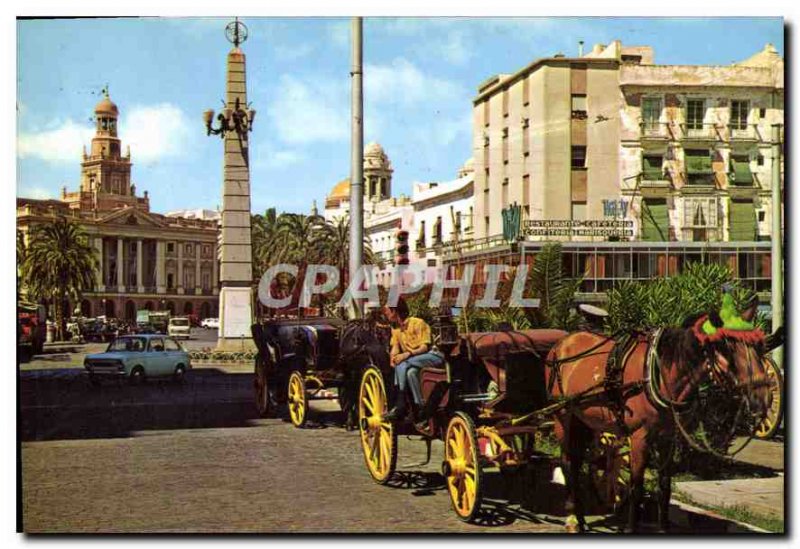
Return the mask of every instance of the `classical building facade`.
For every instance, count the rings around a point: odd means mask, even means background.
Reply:
[[[139,197],[131,178],[131,155],[129,149],[121,155],[121,142],[117,134],[118,108],[107,95],[95,108],[96,130],[89,153],[84,149],[79,190],[71,193],[64,187],[60,200],[17,199],[17,227],[27,241],[33,226],[64,216],[80,223],[88,235],[99,261],[94,291],[86,293],[81,303],[73,304],[86,316],[106,316],[133,320],[138,309],[169,310],[176,314],[195,314],[201,317],[216,316],[219,279],[217,255],[218,222],[213,212],[175,212],[167,216],[151,212],[147,190]]]
[[[656,65],[650,46],[624,47],[618,40],[572,58],[559,55],[537,60],[511,75],[496,75],[480,85],[473,106],[473,149],[475,153],[475,207],[474,238],[443,259],[446,263],[506,261],[511,264],[533,257],[544,241],[559,240],[564,243],[566,267],[572,276],[585,278],[584,291],[596,297],[620,279],[646,279],[678,273],[687,261],[709,261],[728,264],[733,272],[765,297],[770,284],[771,170],[778,169],[783,182],[783,163],[773,169],[771,125],[784,123],[784,62],[771,44],[745,61],[726,66]],[[504,214],[518,208],[521,221],[518,235],[504,235]]]
[[[444,182],[415,182],[412,186],[412,196],[392,196],[392,178],[393,170],[388,156],[379,144],[371,143],[365,147],[364,162],[365,199],[364,204],[364,232],[374,256],[378,268],[375,274],[375,282],[387,287],[393,282],[392,277],[397,258],[397,232],[403,229],[409,233],[409,264],[424,267],[426,281],[433,281],[442,267],[441,259],[445,247],[455,241],[472,238],[474,213],[474,159],[469,160],[459,169],[456,180]],[[324,216],[330,222],[349,215],[350,179],[344,179],[335,185],[326,198]]]

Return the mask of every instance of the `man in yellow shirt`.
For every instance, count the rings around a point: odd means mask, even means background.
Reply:
[[[432,348],[431,329],[423,319],[410,316],[407,304],[401,297],[395,307],[384,306],[384,315],[392,325],[390,362],[395,371],[395,382],[398,388],[397,394],[393,408],[385,416],[387,420],[392,421],[403,418],[407,412],[406,407],[405,390],[408,385],[415,403],[420,408],[423,404],[419,376],[419,371],[424,367],[440,367],[444,362],[443,357],[439,351]]]

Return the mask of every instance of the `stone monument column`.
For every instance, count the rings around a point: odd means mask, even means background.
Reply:
[[[234,46],[227,55],[226,82],[226,108],[218,117],[220,129],[212,129],[213,110],[205,112],[205,119],[208,133],[220,134],[223,138],[224,152],[222,215],[220,247],[220,280],[219,315],[220,321],[217,350],[236,350],[255,349],[251,334],[251,326],[253,322],[253,287],[250,204],[249,138],[255,111],[249,109],[247,101],[245,55],[239,46],[247,37],[247,28],[237,20],[226,27],[226,35]]]

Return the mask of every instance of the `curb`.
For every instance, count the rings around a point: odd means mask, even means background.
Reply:
[[[726,517],[715,512],[672,498],[669,502],[682,510],[710,517],[719,520],[731,522],[756,533],[760,533],[775,534],[775,533],[750,524]]]

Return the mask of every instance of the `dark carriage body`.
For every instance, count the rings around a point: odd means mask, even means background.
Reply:
[[[560,340],[567,335],[566,331],[550,329],[532,329],[516,331],[483,332],[461,335],[456,345],[447,353],[445,366],[439,369],[427,368],[421,372],[422,393],[431,416],[429,428],[432,433],[439,433],[445,426],[446,418],[458,411],[466,412],[478,422],[481,415],[493,421],[502,416],[522,415],[543,407],[547,404],[548,393],[545,381],[545,359],[550,349]]]

